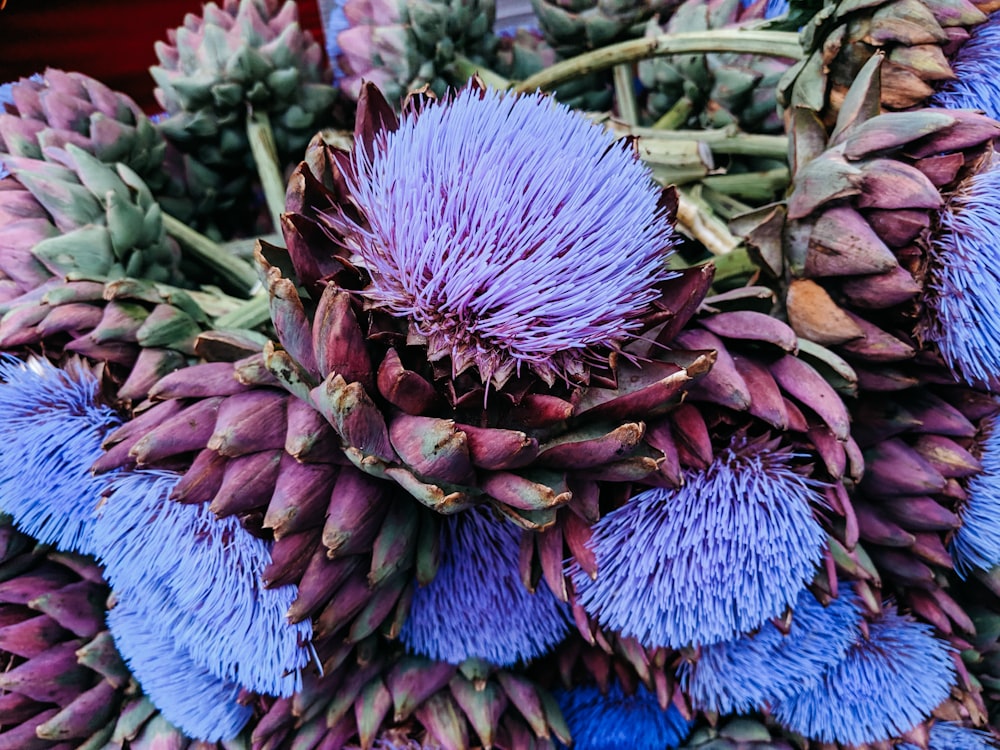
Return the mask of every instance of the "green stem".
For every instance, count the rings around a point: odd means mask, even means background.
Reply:
[[[278,158],[276,145],[269,118],[266,112],[254,110],[249,113],[246,122],[247,136],[275,231],[281,232],[281,216],[284,211],[286,187]]]
[[[694,106],[693,101],[689,98],[685,96],[677,100],[675,104],[654,123],[652,130],[659,131],[668,131],[675,130],[685,123],[693,110]]]
[[[259,283],[255,270],[247,263],[230,255],[214,241],[192,229],[176,218],[164,212],[163,217],[164,227],[168,234],[179,242],[188,256],[215,271],[230,288],[237,290],[242,294],[249,295]]]
[[[731,254],[741,244],[741,240],[731,233],[725,223],[715,216],[707,206],[687,192],[679,190],[678,197],[677,224],[681,231],[697,240],[715,257]]]
[[[619,136],[637,136],[641,139],[664,141],[681,141],[690,140],[706,143],[713,153],[729,155],[738,155],[788,160],[789,140],[785,135],[764,135],[743,133],[737,128],[728,126],[723,128],[704,130],[663,130],[657,125],[651,128],[633,127],[610,121],[605,123],[607,128]]]
[[[248,300],[244,301],[239,307],[215,319],[214,324],[215,329],[253,329],[262,324],[269,322],[270,318],[269,296],[266,291],[261,290]]]
[[[753,201],[772,200],[775,193],[785,189],[789,183],[790,177],[788,168],[778,168],[761,172],[754,172],[711,176],[704,178],[703,183],[708,187],[720,193],[737,196]]]
[[[713,259],[716,269],[713,284],[719,284],[727,280],[751,276],[760,270],[750,257],[745,247],[739,247],[732,252],[722,256],[718,256]]]
[[[667,34],[627,41],[594,50],[556,64],[516,84],[515,91],[529,92],[539,89],[547,90],[559,83],[620,64],[655,57],[678,54],[728,52],[763,55],[800,60],[804,55],[797,33],[755,30],[721,30]]]
[[[632,66],[627,64],[614,66],[613,73],[613,79],[618,113],[622,120],[631,125],[637,125],[639,120],[639,113],[634,91],[634,84]]]
[[[463,55],[456,55],[451,67],[452,74],[462,83],[477,75],[486,85],[499,90],[510,88],[511,81],[486,67],[476,63]]]

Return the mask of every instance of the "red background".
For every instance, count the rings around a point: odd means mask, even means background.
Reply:
[[[155,86],[147,68],[157,63],[153,45],[156,40],[166,40],[166,29],[181,26],[186,13],[199,11],[203,0],[7,0],[5,9],[0,12],[0,84],[51,67],[80,71],[100,80],[114,89],[127,93],[152,114],[157,108],[151,92]],[[300,24],[314,34],[321,45],[323,40],[316,0],[299,0]]]

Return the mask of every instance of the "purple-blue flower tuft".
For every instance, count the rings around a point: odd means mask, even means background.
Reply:
[[[507,666],[528,661],[543,654],[561,641],[569,630],[569,607],[555,596],[542,580],[533,594],[521,584],[518,561],[520,531],[512,524],[496,518],[489,508],[478,508],[441,519],[441,560],[437,574],[431,583],[416,590],[408,617],[400,633],[400,639],[411,652],[455,664],[476,656],[498,666]]]
[[[982,471],[969,479],[966,489],[968,499],[962,506],[960,512],[962,524],[952,537],[950,544],[950,551],[958,574],[964,577],[973,568],[988,570],[1000,564],[1000,426],[995,416],[988,420],[981,443],[981,455]]]
[[[33,358],[25,362],[4,355],[0,360],[0,404],[0,445],[0,511],[9,513],[20,528],[40,541],[62,550],[90,554],[94,552],[92,533],[95,513],[105,481],[93,477],[89,468],[102,454],[101,444],[108,433],[121,422],[114,411],[98,402],[99,380],[80,360],[70,360],[62,371],[46,360]]]
[[[194,663],[185,651],[176,647],[159,626],[160,612],[151,612],[133,608],[128,602],[120,601],[107,615],[109,630],[121,655],[146,694],[163,716],[189,736],[210,742],[231,739],[237,735],[252,716],[252,709],[237,702],[240,691],[239,685],[221,680],[200,665]]]
[[[847,650],[858,638],[861,616],[855,596],[845,588],[840,597],[824,608],[807,589],[801,592],[794,607],[790,631],[786,636],[769,620],[758,632],[730,641],[703,646],[695,662],[683,661],[679,671],[680,684],[696,708],[723,714],[753,712],[776,700],[786,698],[818,681],[828,667],[842,660]]]
[[[934,637],[931,627],[893,612],[885,611],[878,619],[869,623],[869,638],[859,636],[840,662],[829,669],[817,683],[773,705],[773,715],[783,726],[806,737],[820,741],[856,745],[877,742],[904,734],[926,718],[949,694],[954,677],[954,668],[948,644]]]
[[[265,694],[287,696],[301,687],[301,668],[309,661],[310,622],[288,625],[284,615],[297,594],[294,585],[265,590],[260,578],[271,557],[267,543],[250,535],[235,518],[217,519],[205,505],[187,505],[168,500],[181,475],[164,471],[133,471],[119,473],[109,484],[109,497],[102,509],[95,528],[95,541],[108,578],[118,598],[134,609],[155,615],[157,632],[188,653],[192,661],[222,680]]]
[[[665,750],[678,747],[690,733],[692,722],[687,721],[672,704],[665,710],[660,706],[655,695],[640,684],[634,694],[626,695],[620,684],[614,680],[605,695],[595,685],[579,685],[570,690],[556,691],[554,695],[573,737],[573,750],[618,750],[625,747],[631,750]]]
[[[1000,160],[995,160],[965,181],[938,215],[939,228],[934,237],[927,284],[929,309],[923,332],[926,338],[936,343],[944,359],[956,377],[971,385],[992,388],[1000,387]]]
[[[985,22],[971,29],[970,38],[965,41],[950,61],[954,77],[944,82],[930,100],[932,106],[950,109],[967,109],[982,110],[993,119],[1000,119],[1000,83],[995,72],[1000,64],[1000,12],[994,12]]]
[[[328,218],[345,236],[356,262],[370,271],[373,283],[363,292],[373,304],[410,321],[413,333],[426,338],[431,359],[450,357],[455,374],[475,365],[483,381],[500,386],[525,366],[550,383],[584,374],[585,363],[622,344],[636,331],[658,284],[670,276],[665,264],[675,238],[650,172],[628,148],[586,118],[541,93],[520,95],[468,88],[450,98],[404,112],[398,130],[378,132],[371,154],[360,142],[352,153],[355,174],[347,176],[351,193],[365,220],[359,226],[344,214]]]
[[[998,747],[988,733],[945,721],[936,721],[931,728],[928,750],[989,750]],[[897,750],[920,750],[917,746],[908,743],[897,746]]]
[[[816,482],[797,473],[793,467],[794,455],[766,444],[737,441],[715,458],[707,470],[686,472],[684,487],[674,490],[656,488],[640,493],[596,523],[589,544],[596,557],[599,572],[594,580],[576,565],[570,570],[581,605],[605,626],[635,638],[646,647],[702,645],[726,641],[753,630],[791,606],[820,561],[825,534],[813,516],[811,505],[824,503]]]

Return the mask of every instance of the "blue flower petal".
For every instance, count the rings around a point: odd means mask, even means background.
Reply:
[[[980,473],[970,478],[967,485],[968,500],[959,509],[962,525],[951,538],[950,549],[957,573],[963,577],[973,568],[988,570],[1000,564],[1000,433],[996,417],[991,417],[985,430],[980,458],[983,467]]]
[[[96,523],[95,540],[110,583],[118,596],[142,603],[145,610],[157,612],[157,630],[188,653],[193,661],[219,678],[265,694],[288,696],[302,685],[300,669],[309,661],[310,622],[288,625],[284,615],[297,594],[294,585],[265,590],[261,582],[262,571],[271,562],[268,544],[243,530],[236,518],[217,519],[205,505],[189,505],[169,501],[169,495],[182,475],[164,471],[129,471],[115,476],[110,484],[110,495]]]
[[[929,750],[990,750],[997,747],[996,743],[988,733],[945,721],[938,721],[931,727],[930,734]],[[920,750],[917,746],[907,743],[898,746],[897,750]]]
[[[572,735],[572,750],[665,750],[678,747],[690,733],[692,722],[685,720],[675,706],[671,705],[665,710],[661,708],[655,696],[640,683],[634,695],[626,695],[616,680],[609,687],[608,694],[602,694],[596,685],[581,685],[567,691],[556,691],[554,694]]]
[[[415,591],[409,615],[400,633],[400,639],[411,652],[455,664],[476,656],[498,666],[508,666],[540,656],[559,643],[569,630],[569,606],[557,599],[542,580],[533,595],[521,584],[518,562],[520,532],[513,524],[494,517],[489,508],[477,508],[442,519],[440,567],[433,581]]]
[[[207,741],[227,740],[236,736],[252,716],[252,709],[237,702],[240,691],[239,685],[222,680],[191,660],[188,654],[170,641],[156,625],[162,613],[142,609],[141,603],[122,600],[107,614],[109,630],[121,655],[146,694],[163,716],[191,738]]]
[[[859,637],[839,663],[828,670],[819,682],[773,705],[773,715],[783,726],[806,737],[820,741],[856,745],[881,741],[904,734],[926,718],[950,693],[954,672],[950,645],[934,637],[930,626],[886,610],[879,619],[869,623],[869,638]]]
[[[1000,160],[995,160],[981,171],[966,180],[938,215],[939,228],[933,239],[927,284],[928,319],[924,323],[924,336],[937,344],[944,359],[956,377],[971,385],[996,389],[1000,384]]]
[[[598,574],[594,580],[576,566],[570,571],[581,605],[604,626],[635,638],[646,647],[702,645],[728,640],[757,628],[793,604],[806,583],[811,580],[821,558],[825,535],[812,513],[811,504],[824,504],[816,483],[791,469],[792,454],[738,445],[723,451],[706,471],[689,471],[680,490],[652,489],[639,494],[595,524],[589,544],[597,558]]]
[[[106,480],[91,476],[90,467],[103,453],[101,446],[104,439],[121,421],[113,410],[97,402],[99,383],[97,377],[81,362],[72,359],[62,371],[45,360],[33,358],[26,362],[5,355],[0,361],[0,433],[0,510],[10,514],[20,528],[40,541],[62,550],[94,554],[92,534],[95,512]]]
[[[1000,119],[1000,79],[996,74],[1000,61],[1000,12],[994,12],[985,22],[972,28],[970,38],[966,40],[949,62],[956,77],[943,83],[930,101],[932,106],[950,109],[969,109],[982,110],[993,119]]]
[[[785,635],[769,620],[757,633],[743,636],[735,640],[702,646],[696,662],[683,661],[679,671],[680,684],[697,709],[725,714],[753,712],[776,700],[786,698],[818,681],[827,668],[840,661],[859,635],[860,614],[856,598],[850,590],[843,590],[840,597],[824,608],[808,590],[803,590],[796,601],[789,634]]]

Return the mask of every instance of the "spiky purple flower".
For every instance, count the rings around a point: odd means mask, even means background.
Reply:
[[[0,360],[0,446],[0,510],[10,514],[20,528],[38,540],[64,550],[90,554],[94,552],[92,536],[94,515],[105,482],[91,476],[90,467],[102,454],[101,444],[108,433],[121,422],[114,411],[98,402],[99,380],[81,361],[71,359],[61,371],[46,360],[33,358],[25,362],[4,355]]]
[[[542,580],[533,594],[524,588],[520,578],[518,561],[520,532],[513,524],[494,517],[490,508],[478,508],[443,518],[441,526],[441,562],[433,582],[416,590],[409,615],[400,633],[400,639],[411,652],[455,664],[477,656],[499,667],[527,661],[543,654],[562,640],[569,630],[569,607],[555,596]]]
[[[373,283],[364,292],[373,304],[410,321],[412,330],[427,339],[431,359],[450,356],[454,373],[476,366],[484,383],[502,384],[526,366],[548,382],[582,373],[585,362],[629,339],[648,303],[657,296],[656,285],[670,276],[665,264],[674,238],[669,220],[658,206],[660,194],[647,168],[600,127],[544,94],[515,95],[469,88],[443,101],[404,112],[398,130],[379,132],[371,153],[360,141],[353,152],[354,175],[347,176],[353,198],[364,216],[363,227],[343,215],[330,217],[346,237],[357,262],[370,271]]]
[[[949,722],[943,721],[936,721],[931,728],[928,750],[990,750],[997,747],[993,739],[988,733]],[[908,743],[897,746],[897,750],[920,750],[917,746]]]
[[[928,716],[949,694],[954,678],[954,669],[949,644],[934,637],[931,627],[890,611],[885,611],[878,619],[869,623],[869,638],[859,636],[840,662],[829,669],[818,682],[773,705],[773,716],[788,729],[818,741],[857,745],[881,741],[904,734]]]
[[[982,110],[993,119],[1000,119],[1000,81],[995,74],[1000,62],[1000,12],[995,12],[983,23],[971,29],[970,37],[960,48],[950,61],[954,77],[944,82],[930,100],[932,106],[950,109],[967,109]]]
[[[633,750],[665,750],[678,747],[690,733],[692,723],[684,719],[676,707],[671,704],[664,710],[659,704],[656,696],[639,683],[635,694],[627,695],[619,683],[615,681],[610,684],[607,694],[602,694],[599,688],[593,685],[579,685],[570,690],[557,691],[554,695],[573,737],[573,750],[618,750],[622,748]]]
[[[960,510],[962,524],[952,537],[950,544],[950,551],[958,574],[964,576],[974,568],[988,570],[1000,564],[1000,427],[995,416],[988,420],[981,443],[981,455],[982,471],[969,479],[966,490],[968,498]]]
[[[776,700],[788,697],[819,680],[828,667],[840,661],[859,635],[860,614],[855,596],[848,590],[824,608],[807,589],[798,596],[793,612],[790,631],[785,635],[769,620],[754,634],[702,647],[696,662],[683,661],[679,670],[680,683],[696,708],[723,714],[753,712]]]
[[[818,484],[793,469],[794,454],[775,449],[774,444],[736,442],[717,456],[706,471],[688,471],[681,489],[656,488],[640,493],[596,523],[589,544],[597,558],[598,574],[594,580],[577,566],[570,570],[581,605],[604,626],[636,638],[646,647],[704,645],[728,640],[753,630],[791,606],[820,561],[825,534],[813,516],[811,505],[823,503]]]
[[[924,336],[937,344],[945,361],[956,376],[970,385],[996,388],[1000,383],[1000,161],[994,160],[964,182],[938,215],[939,229],[935,234],[927,284],[929,312],[924,327]]]
[[[109,498],[102,509],[95,528],[95,542],[108,579],[119,599],[134,609],[150,614],[160,635],[188,653],[192,661],[223,680],[265,694],[287,696],[301,687],[300,669],[309,661],[310,622],[289,626],[284,615],[297,594],[294,585],[265,590],[260,577],[271,559],[267,543],[248,534],[235,517],[218,520],[205,506],[174,503],[168,497],[182,475],[165,471],[130,471],[115,476],[109,486]]]
[[[190,655],[171,641],[158,625],[160,614],[133,607],[134,602],[121,601],[107,615],[109,630],[121,655],[146,694],[163,716],[189,736],[211,742],[234,738],[252,717],[252,709],[237,702],[240,691],[239,685],[222,680],[191,660]]]

